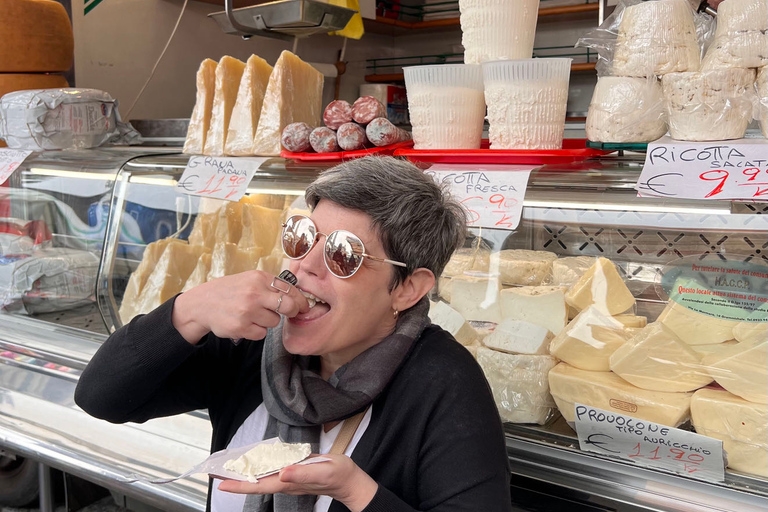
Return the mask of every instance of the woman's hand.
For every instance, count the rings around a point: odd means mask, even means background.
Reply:
[[[243,338],[255,340],[261,339],[266,335],[267,329],[279,325],[281,314],[291,318],[310,309],[306,299],[296,287],[278,279],[275,285],[288,293],[283,293],[270,286],[276,276],[257,270],[253,270],[212,280],[193,288],[177,297],[174,306],[172,320],[174,327],[188,342],[195,344],[210,331],[219,337],[237,339]]]
[[[258,483],[243,482],[234,480],[225,480],[219,486],[219,490],[239,494],[269,494],[280,493],[292,495],[326,495],[342,503],[353,512],[360,512],[370,503],[377,491],[379,485],[346,455],[321,455],[331,459],[331,461],[305,465],[295,465],[284,468],[278,474],[260,479]]]

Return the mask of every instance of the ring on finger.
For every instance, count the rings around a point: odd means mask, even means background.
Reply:
[[[278,301],[277,306],[274,310],[275,312],[279,314],[280,313],[280,309],[283,299],[284,295],[282,294],[280,294],[278,298]]]
[[[289,293],[291,285],[289,283],[277,276],[275,276],[270,286],[272,288],[282,293]],[[276,285],[278,283],[282,283],[285,287],[284,289]]]

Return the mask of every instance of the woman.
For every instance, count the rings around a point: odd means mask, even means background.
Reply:
[[[305,192],[312,217],[293,216],[283,227],[283,247],[298,283],[295,287],[257,270],[212,280],[175,297],[147,315],[138,317],[108,338],[81,376],[74,399],[89,414],[114,422],[141,421],[207,407],[213,426],[213,451],[244,446],[278,435],[285,442],[311,442],[314,453],[327,453],[343,427],[338,422],[354,416],[360,421],[342,454],[330,456],[331,462],[289,467],[256,483],[213,480],[207,508],[217,511],[443,511],[507,511],[511,509],[508,467],[502,429],[488,384],[473,357],[446,332],[429,322],[427,294],[455,249],[463,242],[466,230],[462,206],[444,196],[438,186],[417,168],[394,158],[369,158],[347,162],[323,173]]]

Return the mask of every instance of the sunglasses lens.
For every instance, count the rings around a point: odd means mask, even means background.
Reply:
[[[290,258],[298,258],[302,257],[308,253],[314,243],[315,237],[315,231],[313,223],[309,218],[301,216],[292,216],[286,222],[283,231],[282,243],[285,254]]]
[[[325,246],[325,258],[331,272],[340,277],[348,277],[354,274],[358,270],[362,263],[364,248],[362,242],[356,237],[350,233],[345,231],[334,231],[327,239]]]

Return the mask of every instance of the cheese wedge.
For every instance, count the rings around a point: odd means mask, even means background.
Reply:
[[[254,155],[275,156],[280,155],[282,130],[289,124],[302,121],[312,127],[321,126],[323,75],[313,67],[306,63],[290,52],[284,50],[278,59],[268,83],[253,146]]]
[[[490,266],[490,271],[494,273],[498,272],[502,283],[506,285],[524,285],[533,286],[540,285],[547,278],[551,277],[553,261],[557,259],[557,255],[547,251],[519,250],[503,250],[491,255]]]
[[[509,353],[529,355],[547,355],[549,343],[554,335],[544,327],[525,321],[505,319],[487,336],[483,340],[484,345],[492,349]]]
[[[196,76],[197,91],[196,96],[196,102],[190,120],[187,134],[183,150],[187,154],[195,154],[199,155],[203,154],[207,135],[209,129],[213,107],[215,88],[217,63],[210,59],[205,59],[201,64]]]
[[[250,270],[256,269],[261,256],[259,248],[241,249],[234,243],[222,243],[215,244],[212,255],[211,268],[207,277],[207,281],[228,275],[235,274]]]
[[[501,313],[499,303],[499,297],[500,285],[498,279],[494,277],[465,276],[456,276],[451,279],[451,306],[467,320],[484,321],[497,323],[501,322]]]
[[[188,240],[191,245],[197,245],[205,247],[212,250],[216,242],[215,236],[216,228],[218,221],[218,212],[212,213],[199,213],[196,217],[192,230],[189,235]]]
[[[203,153],[207,155],[220,156],[225,154],[226,137],[228,133],[230,121],[237,97],[239,87],[246,64],[237,59],[225,55],[219,62],[215,75],[215,91],[210,124],[206,138]]]
[[[483,370],[490,385],[502,421],[514,423],[530,423],[545,424],[555,406],[549,392],[547,374],[557,363],[555,358],[544,355],[512,355],[481,347],[477,349],[477,361]]]
[[[764,341],[768,340],[768,323],[763,322],[759,323],[751,322],[740,322],[733,328],[733,337],[740,342],[753,341]]]
[[[568,313],[565,301],[565,295],[562,287],[544,286],[524,286],[505,289],[500,292],[500,300],[501,314],[503,319],[519,320],[532,323],[546,328],[555,336],[566,326]]]
[[[178,293],[182,291],[183,286],[196,266],[198,260],[205,249],[199,246],[191,246],[185,243],[174,243],[168,245],[152,271],[141,293],[137,308],[139,313],[147,313],[153,310]]]
[[[612,372],[595,372],[578,369],[565,363],[559,363],[549,374],[550,391],[559,409],[566,421],[573,423],[575,419],[575,403],[578,403],[669,426],[676,427],[688,420],[692,393],[679,393],[643,390],[630,384]]]
[[[756,340],[742,342],[711,355],[702,358],[702,364],[716,381],[724,388],[730,392],[750,402],[763,403],[768,403],[768,340]]]
[[[639,316],[631,314],[619,314],[612,317],[622,323],[625,327],[634,328],[644,328],[647,324],[647,317],[643,316]]]
[[[235,156],[248,156],[253,154],[253,141],[262,107],[267,85],[273,68],[263,59],[253,54],[247,61],[240,83],[234,107],[227,131],[225,147],[225,154]]]
[[[181,291],[185,292],[194,287],[206,282],[211,266],[211,262],[212,256],[211,252],[203,252],[197,262],[195,268],[187,279]]]
[[[570,257],[559,258],[553,261],[552,266],[552,284],[566,286],[571,286],[576,283],[587,270],[595,263],[596,258],[584,256]]]
[[[574,318],[552,341],[549,348],[551,354],[561,360],[580,369],[595,371],[610,371],[609,358],[620,347],[624,345],[631,336],[630,332],[617,320],[593,306],[586,309]]]
[[[671,300],[656,320],[662,323],[682,340],[690,345],[707,344],[717,343],[733,339],[734,335],[734,329],[740,322],[715,318],[689,309]]]
[[[448,332],[461,344],[467,346],[472,345],[477,339],[477,334],[473,328],[467,323],[463,316],[444,302],[430,303],[429,319],[435,324],[438,325]]]
[[[692,423],[697,433],[723,441],[723,448],[727,454],[728,467],[738,471],[768,477],[768,405],[748,402],[726,391],[715,389],[702,389],[694,393],[691,402],[691,415]]]
[[[262,253],[267,254],[271,253],[274,248],[277,244],[279,236],[281,232],[281,224],[280,219],[282,214],[282,210],[267,208],[253,204],[241,203],[242,209],[242,225],[238,245],[241,249],[255,247],[260,248]]]
[[[580,311],[585,309],[593,304],[603,311],[607,312],[612,315],[624,313],[635,304],[635,299],[619,274],[614,264],[606,258],[599,258],[570,289],[566,296],[567,303]]]
[[[471,271],[488,272],[490,261],[490,252],[482,249],[463,248],[454,252],[444,269],[441,275],[450,277],[451,276],[461,275],[466,271]]]
[[[237,202],[228,202],[218,210],[216,219],[215,236],[216,243],[220,242],[237,244],[240,240],[243,229],[243,203]]]
[[[645,327],[612,354],[610,358],[610,369],[624,379],[640,388],[657,391],[685,392],[695,390],[712,382],[712,377],[701,365],[700,356],[661,323],[655,322]]]

